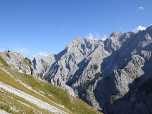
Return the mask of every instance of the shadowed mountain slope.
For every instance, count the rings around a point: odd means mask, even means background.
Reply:
[[[151,111],[148,107],[152,105],[145,105],[141,103],[133,103],[140,99],[136,93],[136,90],[139,91],[139,88],[148,88],[144,83],[145,80],[149,79],[152,75],[151,65],[152,60],[151,56],[152,48],[152,25],[145,30],[141,31],[137,33],[130,32],[124,33],[120,33],[117,31],[113,32],[105,41],[99,40],[94,40],[84,39],[77,36],[71,43],[67,45],[65,49],[56,55],[50,55],[46,58],[39,60],[33,61],[35,68],[36,72],[41,73],[41,77],[49,82],[62,88],[66,90],[69,94],[74,95],[78,97],[95,108],[106,113],[114,113],[118,114],[127,113],[131,113],[135,108],[125,108],[130,105],[136,107],[136,112],[135,110],[133,114],[143,112],[145,110],[139,107],[147,106],[145,113],[150,113]],[[148,92],[148,99],[151,92],[150,88],[146,91],[150,91]],[[141,91],[137,93],[141,94],[144,89],[140,89]],[[121,102],[124,102],[122,108],[121,106]],[[36,70],[41,66],[44,68],[41,67],[40,70]],[[133,95],[135,97],[129,97]],[[146,103],[147,101],[143,101]]]

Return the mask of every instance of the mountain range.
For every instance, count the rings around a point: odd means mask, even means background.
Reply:
[[[90,114],[88,113],[95,114],[100,114],[102,113],[98,111],[84,102],[80,99],[76,97],[69,95],[68,92],[60,88],[49,83],[42,78],[37,75],[36,74],[33,65],[32,61],[28,58],[27,57],[25,58],[19,53],[8,50],[4,52],[0,52],[0,114],[77,114],[75,113],[81,114],[85,114],[83,113]]]
[[[151,99],[152,93],[151,81],[152,77],[152,68],[151,70],[152,63],[152,59],[151,55],[152,49],[152,25],[144,30],[136,32],[138,33],[130,32],[124,33],[120,33],[117,31],[113,32],[106,40],[91,40],[83,38],[77,37],[70,43],[66,47],[64,50],[57,54],[52,54],[41,59],[34,58],[33,63],[34,72],[41,77],[50,83],[59,87],[67,91],[70,95],[75,96],[81,99],[98,110],[107,114],[129,114],[127,113],[135,114],[152,113],[151,107],[152,105]]]
[[[70,43],[66,46],[64,50],[57,54],[52,54],[40,59],[34,58],[32,62],[28,57],[24,57],[19,53],[10,51],[0,52],[0,113],[34,113],[36,114],[63,113],[92,114],[98,114],[102,113],[109,114],[152,114],[152,108],[152,59],[151,55],[152,49],[152,24],[150,27],[136,33],[132,32],[120,33],[117,31],[113,32],[106,40],[93,40],[77,37]]]

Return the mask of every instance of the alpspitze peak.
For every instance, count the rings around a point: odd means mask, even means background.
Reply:
[[[120,35],[120,34],[117,30],[113,32],[110,36],[111,37],[115,37]]]
[[[83,38],[82,38],[78,36],[76,37],[75,37],[73,41],[71,43],[67,44],[66,48],[73,47],[71,46],[76,45],[80,43],[81,41],[82,43]]]

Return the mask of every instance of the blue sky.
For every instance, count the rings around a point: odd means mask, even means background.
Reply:
[[[79,36],[82,38],[96,39],[100,39],[105,38],[110,36],[110,34],[116,30],[122,33],[130,31],[135,32],[139,30],[146,29],[143,27],[149,27],[152,23],[152,0],[91,0],[0,0],[0,51],[10,50],[21,53],[25,57],[27,56],[32,59],[35,55],[39,58],[43,57],[49,54],[58,53],[65,48],[68,43],[72,42],[75,37]]]

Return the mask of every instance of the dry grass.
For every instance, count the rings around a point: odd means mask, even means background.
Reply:
[[[22,73],[17,72],[10,69],[9,66],[5,65],[0,65],[0,67],[2,67],[4,68],[14,76],[14,78],[7,74],[7,73],[0,69],[0,81],[1,81],[9,85],[27,93],[33,96],[58,108],[59,109],[71,114],[73,113],[82,114],[99,114],[102,113],[98,111],[81,100],[75,97],[69,96],[69,94],[65,91],[61,89],[58,87],[46,82],[41,81],[34,77],[33,76]],[[28,89],[23,85],[19,82],[14,79],[18,79],[20,80],[27,85],[31,87],[38,92],[43,91],[44,95],[43,93],[44,96],[41,95],[29,89]],[[32,112],[30,113],[35,113],[34,110],[30,109],[27,109]],[[60,104],[64,106],[66,107],[64,108],[56,104]],[[20,104],[16,104],[16,106],[20,105]],[[21,104],[21,110],[23,108]]]
[[[9,66],[0,55],[0,63],[2,63],[5,67],[9,67]]]

